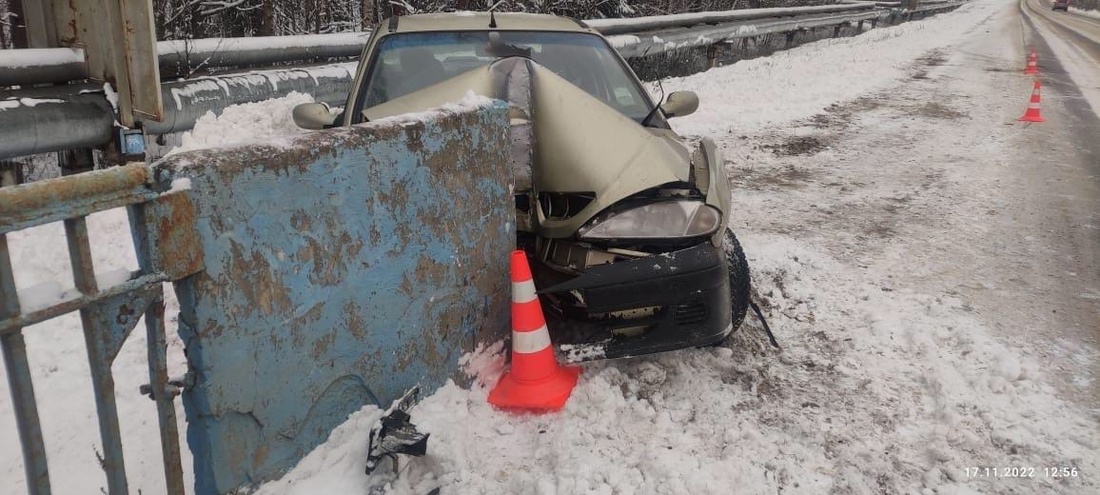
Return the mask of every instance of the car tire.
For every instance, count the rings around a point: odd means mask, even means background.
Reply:
[[[732,333],[737,331],[746,316],[749,305],[751,286],[750,272],[746,257],[738,240],[731,230],[727,228],[724,235],[723,249],[725,253],[729,275],[730,289]]]

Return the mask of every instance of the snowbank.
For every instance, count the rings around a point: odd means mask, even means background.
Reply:
[[[309,131],[297,127],[292,118],[292,110],[296,105],[315,102],[312,96],[296,92],[292,92],[285,97],[247,104],[232,105],[224,109],[220,116],[209,111],[197,120],[194,128],[182,134],[180,146],[170,150],[169,155],[192,150],[212,148],[266,140],[271,138],[304,133]]]
[[[955,11],[896,26],[872,30],[859,36],[824,40],[791,50],[777,52],[767,57],[744,61],[685,77],[668,79],[663,82],[666,93],[679,90],[694,90],[700,97],[700,108],[692,115],[672,120],[673,127],[682,133],[706,135],[752,132],[772,124],[806,118],[818,113],[831,102],[849,100],[864,94],[900,84],[906,68],[914,59],[931,50],[952,45],[970,34],[975,27],[1004,7],[1006,0],[972,1]]]

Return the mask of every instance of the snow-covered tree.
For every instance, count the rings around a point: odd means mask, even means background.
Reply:
[[[493,7],[499,12],[520,12],[549,13],[583,19],[625,17],[762,7],[829,4],[838,0],[446,0],[154,0],[157,30],[159,39],[179,39],[236,36],[284,35],[365,30],[393,13],[400,14],[462,10],[485,11]]]

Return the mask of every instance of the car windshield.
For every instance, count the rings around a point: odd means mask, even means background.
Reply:
[[[643,88],[601,37],[584,33],[502,31],[463,31],[408,33],[390,35],[380,41],[370,70],[363,108],[370,108],[504,58],[518,56],[529,58],[567,80],[635,121],[641,122],[652,109],[652,102],[642,94]]]

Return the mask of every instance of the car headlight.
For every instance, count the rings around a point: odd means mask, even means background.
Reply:
[[[720,226],[721,214],[719,210],[700,201],[686,200],[672,200],[648,204],[624,210],[594,219],[579,230],[579,236],[585,240],[678,238],[702,236],[713,234]]]

